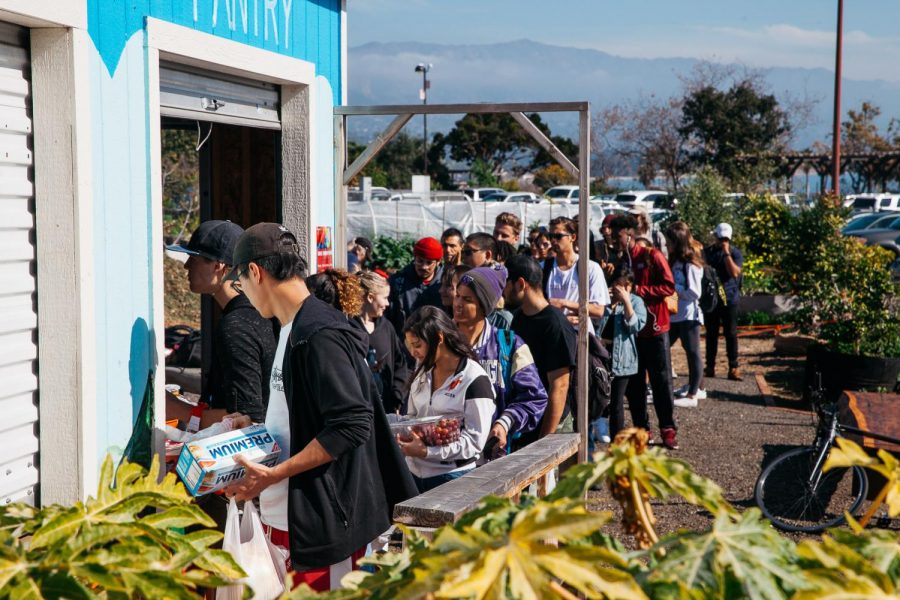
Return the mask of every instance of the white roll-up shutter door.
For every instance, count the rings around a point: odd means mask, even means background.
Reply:
[[[159,75],[160,83],[160,111],[162,116],[223,123],[269,129],[280,129],[279,108],[279,87],[273,84],[205,71],[182,65],[161,62]]]
[[[11,24],[0,23],[0,283],[0,413],[0,506],[13,502],[36,504],[39,478],[38,465],[38,419],[36,282],[33,179],[32,174],[32,138],[29,53],[27,47],[27,31]]]

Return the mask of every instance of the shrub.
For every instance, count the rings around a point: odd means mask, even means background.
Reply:
[[[376,236],[373,242],[374,246],[373,251],[373,263],[386,271],[391,272],[401,269],[413,261],[413,256],[412,249],[415,242],[412,238],[406,237],[397,239],[387,236]]]
[[[725,182],[715,170],[706,166],[697,172],[691,182],[685,189],[683,197],[678,204],[677,211],[679,219],[688,224],[695,238],[704,243],[708,241],[711,233],[720,222],[728,222],[735,228],[735,237],[740,234],[741,224],[735,205],[727,206],[723,201],[727,190]]]

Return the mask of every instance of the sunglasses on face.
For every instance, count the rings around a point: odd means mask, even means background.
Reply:
[[[558,241],[570,235],[569,233],[564,233],[557,232],[553,233],[549,233],[548,236],[551,240]]]

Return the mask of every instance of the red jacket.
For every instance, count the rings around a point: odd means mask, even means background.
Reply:
[[[666,297],[675,293],[674,279],[667,260],[659,250],[636,244],[631,248],[630,255],[635,281],[633,293],[644,300],[648,313],[647,324],[637,337],[651,337],[670,331],[670,315],[664,301]]]

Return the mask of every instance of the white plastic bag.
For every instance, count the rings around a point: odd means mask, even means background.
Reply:
[[[216,594],[216,600],[238,600],[242,598],[244,585],[249,586],[253,592],[253,598],[260,600],[272,600],[280,596],[284,589],[284,578],[285,574],[284,559],[280,551],[269,543],[263,531],[262,524],[253,502],[245,502],[243,519],[233,497],[230,501],[227,515],[223,549],[229,552],[248,575],[240,584],[219,588]]]

